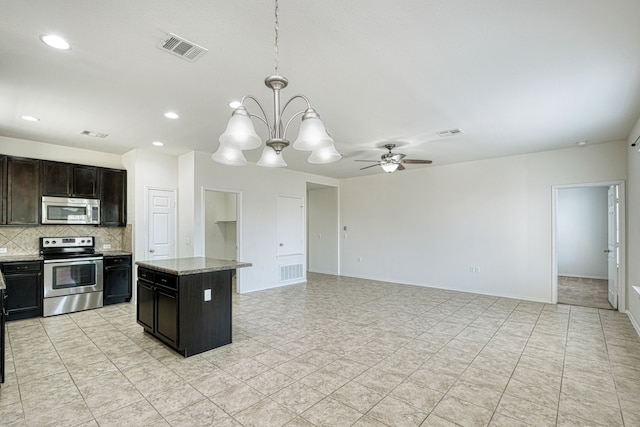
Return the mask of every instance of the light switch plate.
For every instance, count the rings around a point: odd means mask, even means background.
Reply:
[[[8,250],[5,246],[4,248],[0,248],[0,253],[7,253],[8,251]]]
[[[103,244],[103,249],[111,249],[111,244]]]
[[[204,301],[210,301],[211,299],[211,289],[205,289],[204,292]]]

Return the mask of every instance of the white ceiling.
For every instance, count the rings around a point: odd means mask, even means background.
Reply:
[[[296,94],[305,94],[320,114],[344,159],[332,165],[310,165],[305,160],[308,154],[288,148],[283,152],[290,168],[340,178],[382,172],[380,168],[358,170],[366,165],[353,159],[377,159],[385,151],[376,147],[393,141],[407,157],[433,159],[433,166],[409,165],[406,169],[429,167],[486,158],[573,147],[577,141],[588,140],[591,145],[625,139],[640,115],[640,0],[280,0],[280,73],[289,79],[289,87],[282,91],[283,101]],[[0,135],[119,154],[135,148],[160,150],[169,154],[182,154],[191,150],[214,152],[231,112],[228,103],[250,93],[259,99],[271,114],[271,92],[262,81],[274,71],[273,1],[86,0],[0,0]],[[209,49],[193,64],[155,47],[169,31]],[[72,44],[72,51],[55,51],[38,40],[42,33],[62,34]],[[436,135],[437,131],[461,127],[465,134],[445,139]],[[106,139],[91,138],[80,134],[84,129],[109,134]],[[182,117],[173,121],[162,116],[171,109]],[[246,153],[249,160],[258,160],[261,149]],[[42,120],[32,123],[20,119],[26,113]],[[255,129],[263,136],[267,133],[258,121]],[[152,140],[166,144],[161,148],[151,147]],[[297,123],[288,136],[292,141],[297,131]],[[246,104],[252,112],[258,112],[253,104]]]

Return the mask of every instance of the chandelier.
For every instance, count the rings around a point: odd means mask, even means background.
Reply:
[[[265,78],[265,85],[273,91],[273,121],[270,122],[265,110],[258,100],[252,95],[246,95],[234,110],[224,133],[219,138],[219,149],[211,156],[213,160],[219,163],[235,166],[245,165],[247,162],[242,151],[256,149],[262,145],[262,141],[256,132],[251,117],[256,118],[266,125],[269,136],[257,165],[268,167],[287,167],[281,151],[290,145],[290,141],[286,139],[287,130],[293,119],[299,116],[302,118],[297,139],[293,143],[293,148],[302,151],[311,151],[308,163],[321,164],[331,163],[339,160],[342,156],[335,148],[333,139],[328,134],[317,112],[312,108],[308,99],[303,95],[296,95],[290,98],[281,109],[280,90],[288,86],[288,80],[278,74],[278,63],[279,9],[277,0],[275,4],[275,63],[274,74]],[[293,113],[283,126],[283,114],[293,100],[303,100],[306,104],[306,108]],[[261,115],[250,113],[244,104],[251,99],[259,108]]]

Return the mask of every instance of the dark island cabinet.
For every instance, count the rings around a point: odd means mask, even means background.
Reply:
[[[131,300],[132,294],[132,258],[129,254],[128,256],[104,256],[104,270],[103,279],[104,283],[103,296],[103,304],[106,305],[127,302]]]
[[[6,182],[7,160],[7,156],[0,155],[0,224],[6,224],[6,206],[7,202],[6,197]]]
[[[42,180],[41,187],[42,195],[49,196],[53,196],[83,198],[97,198],[99,189],[98,172],[98,168],[94,166],[81,165],[59,162],[42,160]]]
[[[42,261],[29,261],[27,262],[7,262],[0,264],[0,268],[4,277],[6,288],[6,302],[7,320],[15,320],[42,316],[43,296],[42,267]]]
[[[3,198],[3,204],[6,210],[4,221],[3,223],[9,225],[39,225],[40,203],[40,190],[38,184],[40,181],[40,161],[33,159],[13,157],[6,158],[6,194]]]
[[[220,271],[189,275],[173,275],[145,268],[138,267],[137,296],[137,321],[146,331],[165,343],[185,357],[190,356],[231,343],[231,275],[233,270]]]
[[[101,225],[106,226],[126,226],[126,205],[127,199],[126,194],[127,179],[126,170],[99,168],[101,211]]]

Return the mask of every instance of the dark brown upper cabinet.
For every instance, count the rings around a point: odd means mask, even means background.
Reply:
[[[41,185],[42,195],[49,196],[73,197],[82,198],[95,198],[99,197],[98,167],[92,166],[80,165],[51,161],[42,161],[42,181]]]
[[[5,223],[9,225],[39,225],[40,201],[40,192],[37,183],[40,182],[40,160],[14,157],[8,157],[6,161],[7,174],[6,175],[7,183],[6,188],[6,214]]]
[[[127,199],[126,195],[127,179],[126,170],[109,169],[99,168],[99,177],[101,192],[100,191],[101,209],[101,225],[106,226],[126,226],[126,211]]]

